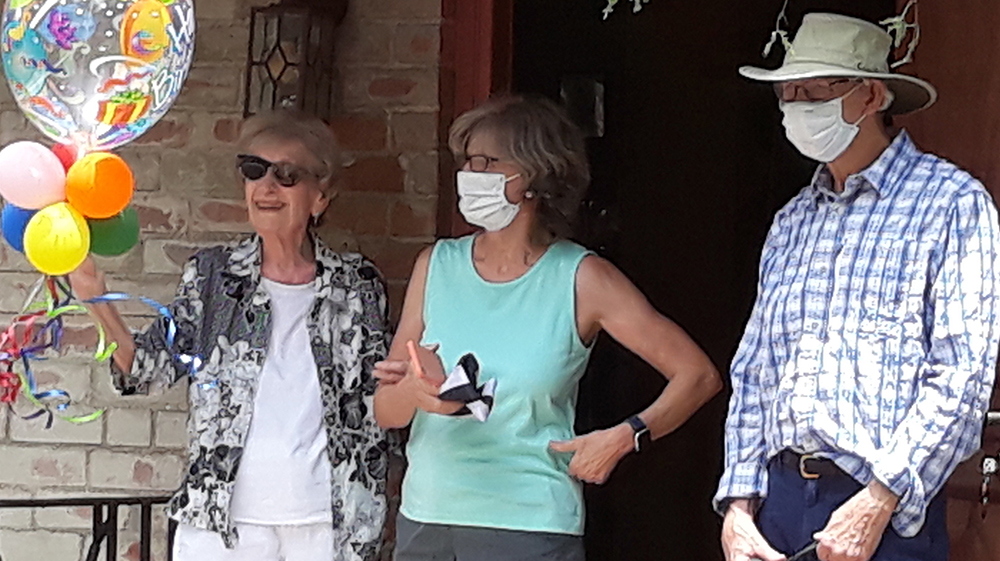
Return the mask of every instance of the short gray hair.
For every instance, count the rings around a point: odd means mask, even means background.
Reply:
[[[243,122],[237,144],[240,151],[247,151],[256,140],[263,138],[271,140],[300,142],[323,166],[322,177],[327,186],[338,175],[341,168],[340,152],[336,138],[330,127],[317,117],[293,110],[276,110],[272,112],[254,115]]]
[[[495,135],[498,143],[507,155],[528,173],[530,180],[529,190],[534,192],[538,201],[538,218],[533,238],[537,241],[544,242],[571,237],[582,201],[590,182],[590,173],[584,138],[581,132],[559,105],[545,98],[505,96],[493,99],[459,116],[452,125],[449,137],[449,148],[457,158],[465,156],[470,139],[474,134],[487,133]]]

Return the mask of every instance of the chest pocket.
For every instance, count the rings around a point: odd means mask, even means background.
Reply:
[[[909,301],[915,291],[917,298],[921,298],[922,290],[915,286],[916,270],[919,266],[915,259],[916,244],[908,240],[894,240],[878,244],[875,248],[871,265],[866,272],[864,293],[861,312],[864,321],[875,322],[901,320],[907,312]]]

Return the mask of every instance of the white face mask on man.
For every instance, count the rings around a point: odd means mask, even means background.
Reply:
[[[843,101],[859,88],[860,84],[844,95],[828,101],[818,102],[779,102],[779,106],[784,115],[783,122],[788,140],[806,157],[825,163],[831,162],[844,153],[856,137],[860,129],[858,125],[863,121],[866,115],[853,124],[845,121],[843,117]]]
[[[499,231],[511,224],[520,210],[520,204],[513,204],[506,198],[506,184],[518,178],[520,174],[508,177],[501,173],[458,171],[457,176],[457,188],[459,196],[459,209],[463,216],[470,224],[481,227],[490,232]]]

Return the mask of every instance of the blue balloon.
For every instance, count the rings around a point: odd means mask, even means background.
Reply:
[[[38,210],[31,210],[23,209],[14,205],[7,203],[0,214],[0,226],[3,236],[10,246],[19,252],[24,253],[24,233],[29,221]]]

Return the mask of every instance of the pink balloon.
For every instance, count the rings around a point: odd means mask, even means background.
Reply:
[[[20,141],[9,145],[0,151],[0,196],[14,205],[25,209],[36,210],[65,200],[66,172],[58,157],[48,148],[36,142]]]

